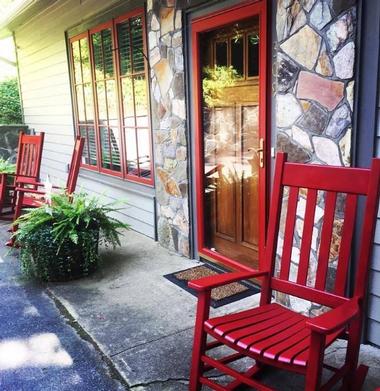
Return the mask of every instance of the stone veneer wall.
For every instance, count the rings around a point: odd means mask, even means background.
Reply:
[[[187,135],[184,76],[184,64],[182,34],[182,12],[173,8],[163,8],[158,1],[149,0],[147,4],[147,19],[151,90],[152,130],[153,134],[158,221],[158,239],[161,245],[185,256],[189,256],[189,224]]]
[[[356,30],[356,0],[277,0],[276,26],[277,40],[275,47],[275,65],[274,69],[276,110],[277,148],[287,152],[290,161],[336,165],[350,165],[354,87],[355,38]],[[324,194],[319,194],[315,217],[315,223],[308,277],[308,284],[313,285],[315,278],[319,240],[323,218],[323,211],[320,207],[324,202]],[[298,206],[290,278],[295,281],[305,210],[305,192],[301,188]],[[334,277],[344,209],[344,200],[341,196],[338,200],[330,258],[329,276]],[[278,295],[277,300],[309,315],[317,315],[322,309],[318,306],[287,296]],[[278,252],[281,253],[282,241],[280,237]],[[328,278],[327,285],[332,282]]]

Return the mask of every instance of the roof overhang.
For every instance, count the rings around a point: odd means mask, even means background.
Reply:
[[[0,39],[11,35],[18,27],[22,25],[36,15],[58,0],[14,0],[9,6],[5,8],[4,12],[0,16]]]

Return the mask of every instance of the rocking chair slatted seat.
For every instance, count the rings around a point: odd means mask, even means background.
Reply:
[[[265,253],[262,261],[263,271],[241,271],[207,277],[189,282],[189,286],[198,291],[198,296],[190,386],[191,391],[199,390],[205,385],[215,390],[233,390],[244,384],[259,390],[271,390],[268,386],[261,383],[256,376],[264,367],[274,367],[305,375],[305,391],[328,390],[339,381],[343,380],[343,389],[360,390],[368,369],[362,365],[358,367],[358,359],[365,297],[368,280],[370,252],[372,245],[378,206],[380,183],[380,159],[373,159],[371,169],[349,168],[288,163],[284,152],[277,155]],[[260,306],[240,312],[211,318],[209,313],[210,295],[212,289],[232,282],[253,278],[262,278]],[[348,272],[352,255],[351,250],[359,197],[365,198],[365,212],[361,231],[360,244],[354,290],[352,296],[347,293]],[[310,318],[272,301],[274,291],[304,299],[331,308],[320,315]],[[345,362],[340,369],[324,364],[324,350],[338,338],[346,338],[348,342]],[[316,209],[322,207],[323,211],[316,270],[314,277],[310,277],[310,261],[316,218]],[[215,368],[235,379],[224,387],[206,376],[206,372]],[[256,363],[243,374],[226,365],[247,356]],[[300,248],[298,260],[294,255],[293,244],[297,220],[303,213],[303,227],[297,231],[300,235]],[[339,206],[340,210],[341,231],[339,248],[330,249],[336,232],[337,210]],[[223,344],[234,351],[225,357],[216,359],[209,353]],[[321,388],[321,376],[323,367],[335,372]],[[331,260],[337,264],[335,276],[328,276]],[[294,261],[298,261],[298,267],[294,272]],[[279,239],[280,232],[284,239]]]
[[[37,135],[28,135],[20,132],[19,136],[17,157],[16,166],[16,170],[14,175],[6,174],[0,174],[0,214],[2,218],[7,218],[12,219],[16,199],[15,188],[20,181],[24,183],[33,184],[39,180],[41,162],[44,139],[44,133],[42,132]],[[10,206],[11,210],[10,212],[3,212],[4,206]],[[6,205],[6,199],[10,194],[10,205]],[[8,178],[13,177],[12,183],[9,183]]]

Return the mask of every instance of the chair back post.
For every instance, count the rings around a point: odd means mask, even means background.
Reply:
[[[283,152],[279,152],[276,159],[272,192],[271,206],[268,227],[264,258],[264,271],[268,271],[268,276],[262,280],[261,298],[260,301],[261,305],[270,303],[272,294],[270,280],[273,274],[275,266],[277,243],[279,230],[283,192],[282,180],[284,165],[287,159],[287,154]]]
[[[80,167],[84,145],[84,138],[77,136],[75,141],[74,148],[69,170],[66,186],[66,190],[68,195],[70,195],[74,193],[76,186]]]
[[[363,224],[360,241],[359,259],[358,261],[356,277],[354,295],[364,298],[368,287],[369,269],[369,265],[374,239],[379,202],[380,188],[380,159],[377,158],[372,160],[368,189],[368,195],[366,200]]]

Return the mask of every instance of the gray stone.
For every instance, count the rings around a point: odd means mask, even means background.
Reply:
[[[315,0],[300,0],[301,3],[304,9],[308,12],[310,12],[310,11],[315,3],[317,1]]]
[[[164,155],[165,157],[175,159],[176,157],[176,150],[175,145],[171,144],[166,144],[164,148]]]
[[[183,99],[173,99],[172,104],[172,110],[173,114],[178,116],[179,118],[184,119],[186,118],[186,108],[185,103]]]
[[[293,126],[291,131],[292,139],[301,145],[302,147],[307,149],[311,151],[312,149],[312,147],[308,133],[307,133],[298,127],[297,126]]]
[[[277,55],[277,67],[276,71],[277,75],[277,91],[282,92],[286,92],[293,88],[298,74],[299,68],[295,63],[290,60],[287,56],[280,52]]]
[[[329,165],[340,166],[342,165],[339,153],[339,149],[337,145],[333,140],[324,137],[314,136],[313,135],[312,140],[317,158],[322,162]]]
[[[153,12],[151,22],[151,30],[156,31],[160,30],[160,25],[156,15]]]
[[[179,161],[174,172],[172,176],[178,183],[180,183],[187,180],[188,176],[187,175],[187,162],[185,161]]]
[[[351,123],[351,114],[350,110],[346,104],[344,104],[335,111],[327,127],[326,131],[326,135],[333,138],[338,138],[343,132]]]
[[[307,21],[305,13],[299,1],[300,0],[279,0],[277,6],[276,25],[277,37],[279,42],[286,38],[293,33],[306,24]]]
[[[296,1],[291,8],[290,14],[292,17],[292,23],[290,31],[289,35],[290,34],[291,35],[301,28],[302,27],[307,23],[307,18],[305,13],[301,7],[300,2]]]
[[[296,61],[300,64],[309,69],[313,69],[319,54],[322,39],[312,28],[307,25],[304,27],[295,34],[289,38],[281,45],[281,49],[290,57]]]
[[[148,36],[149,48],[151,51],[155,46],[156,48],[157,44],[156,33],[152,31],[150,31]]]
[[[331,15],[328,3],[325,1],[319,1],[315,6],[312,11],[310,15],[310,21],[312,25],[319,29],[321,29],[327,25],[332,19],[332,15]]]
[[[339,142],[339,147],[341,152],[343,163],[346,167],[351,165],[351,136],[352,132],[351,128],[349,128]]]
[[[355,56],[355,46],[354,42],[350,42],[346,45],[335,55],[333,60],[334,62],[336,76],[342,79],[349,79],[353,77],[354,66]]]
[[[355,81],[350,81],[347,86],[346,91],[347,100],[350,106],[352,112],[354,108],[354,91]]]
[[[328,115],[327,111],[323,109],[319,106],[315,104],[311,104],[310,107],[302,117],[297,121],[297,125],[305,131],[310,132],[317,134],[322,134],[327,126],[328,120]]]
[[[329,45],[332,51],[336,51],[340,47],[345,44],[348,39],[353,31],[354,26],[353,23],[353,16],[350,11],[342,16],[328,28],[326,34]]]
[[[302,148],[297,144],[290,139],[287,135],[281,132],[278,132],[277,137],[277,149],[284,152],[288,153],[288,157],[289,161],[294,162],[305,163],[311,160],[311,153],[306,150]]]
[[[294,123],[302,114],[302,109],[298,101],[293,94],[290,93],[286,94],[276,94],[276,116],[277,126],[284,128],[289,127],[294,124]]]
[[[357,1],[358,0],[332,0],[331,3],[332,10],[334,11],[335,15],[339,15],[342,11],[344,11],[353,6],[356,5]]]
[[[324,76],[332,76],[333,74],[333,68],[325,43],[323,43],[321,49],[316,68],[316,72]]]
[[[151,50],[149,54],[150,64],[153,67],[159,62],[161,58],[160,55],[160,51],[159,47],[156,46]]]
[[[177,47],[175,50],[175,66],[177,71],[183,71],[184,69],[184,61],[182,47]]]
[[[172,39],[172,47],[174,48],[178,47],[182,45],[182,32],[180,31],[173,34]]]
[[[170,248],[173,244],[172,242],[171,229],[170,225],[167,219],[162,216],[161,216],[158,221],[157,227],[158,237],[159,241],[161,245],[167,248]]]
[[[177,99],[183,99],[185,98],[184,87],[184,76],[183,72],[177,72],[174,76],[172,84],[172,87],[174,95]]]
[[[160,51],[160,54],[161,58],[167,58],[167,46],[163,44],[162,43],[159,47]]]

